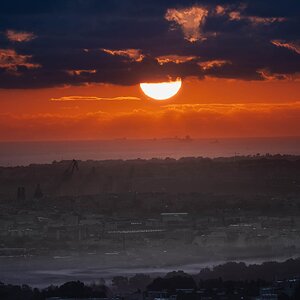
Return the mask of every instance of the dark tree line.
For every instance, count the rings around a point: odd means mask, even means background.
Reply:
[[[51,286],[47,288],[41,290],[36,288],[32,288],[27,285],[20,286],[0,283],[0,299],[11,300],[43,300],[50,297],[73,298],[105,298],[107,293],[107,287],[99,285],[89,286],[79,281],[72,281],[64,284],[60,286]]]
[[[300,275],[300,258],[295,259],[289,259],[283,262],[265,262],[261,264],[253,264],[247,265],[242,262],[238,263],[234,262],[230,262],[220,265],[216,266],[211,269],[208,268],[202,269],[196,277],[197,280],[204,279],[222,278],[225,280],[252,280],[261,279],[269,281],[275,280],[281,277],[281,279],[295,277]]]
[[[74,281],[68,282],[60,286],[50,286],[44,289],[31,288],[27,285],[20,286],[8,284],[0,283],[0,299],[11,300],[43,300],[50,297],[73,298],[79,299],[84,298],[103,298],[111,296],[112,294],[139,293],[153,291],[163,291],[171,295],[177,294],[177,300],[189,300],[198,299],[197,291],[202,291],[208,296],[216,296],[218,293],[226,295],[228,299],[235,299],[236,295],[245,296],[247,300],[253,297],[258,296],[261,288],[271,286],[278,279],[285,279],[294,278],[300,275],[300,259],[290,259],[284,262],[267,262],[260,265],[253,264],[248,266],[244,263],[238,263],[232,262],[217,266],[211,269],[207,268],[203,269],[196,275],[190,275],[181,271],[174,271],[167,274],[163,277],[159,277],[154,279],[148,275],[142,274],[137,274],[129,278],[122,276],[113,277],[111,289],[105,286],[105,281],[99,284],[87,285],[79,281]],[[294,294],[291,298],[284,294],[280,294],[279,299],[300,299],[300,284],[295,290]],[[187,295],[183,290],[191,290],[192,292]]]

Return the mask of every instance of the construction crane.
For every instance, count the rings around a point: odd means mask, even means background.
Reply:
[[[65,171],[64,170],[63,176],[63,180],[67,180],[71,178],[73,175],[74,171],[79,171],[78,163],[77,160],[73,159],[71,163]]]
[[[78,160],[73,159],[61,175],[62,176],[57,176],[55,182],[54,180],[54,185],[52,189],[53,192],[56,193],[60,193],[65,185],[69,185],[66,183],[71,180],[75,172],[79,172]]]

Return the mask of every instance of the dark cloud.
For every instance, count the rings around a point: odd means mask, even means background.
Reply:
[[[243,79],[248,80],[265,80],[273,74],[280,79],[291,78],[300,71],[300,54],[291,50],[300,39],[299,31],[300,25],[300,2],[292,0],[248,0],[244,1],[226,0],[207,0],[203,1],[177,0],[126,0],[63,0],[42,1],[38,0],[5,0],[1,3],[0,20],[0,48],[6,56],[5,63],[0,64],[0,88],[35,88],[68,85],[79,85],[89,82],[98,82],[128,85],[151,80],[163,80],[169,77],[182,77],[195,76],[202,79],[206,76]],[[17,42],[6,37],[8,32],[14,33],[13,37],[23,38],[25,33],[35,38],[26,38],[26,42]],[[205,10],[205,19],[193,22],[194,14]],[[100,49],[105,49],[115,53],[131,53],[131,59],[124,59],[125,55],[112,55]],[[177,57],[177,61],[171,59],[162,64],[156,59],[159,57]],[[181,18],[188,18],[192,26],[184,29]],[[7,57],[8,53],[13,53],[14,60],[8,69]],[[211,67],[205,67],[211,62],[231,62],[215,64]],[[178,57],[193,57],[182,61],[178,64]],[[280,41],[281,46],[275,45],[273,41]],[[82,70],[75,74],[74,70]],[[133,58],[135,52],[137,60]]]

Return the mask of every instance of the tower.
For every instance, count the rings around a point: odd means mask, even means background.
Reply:
[[[17,195],[17,200],[20,201],[25,201],[26,199],[25,187],[21,187],[23,186],[19,187],[18,186]]]
[[[41,189],[40,184],[37,184],[37,186],[34,193],[34,199],[38,199],[36,200],[43,198],[43,193]]]

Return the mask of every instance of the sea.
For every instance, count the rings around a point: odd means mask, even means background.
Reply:
[[[54,161],[69,160],[73,159],[80,160],[99,160],[122,159],[124,160],[135,159],[167,158],[168,157],[177,159],[183,157],[227,157],[253,155],[278,154],[300,155],[300,137],[247,138],[233,138],[221,139],[217,138],[207,139],[194,139],[189,137],[181,138],[152,139],[144,140],[119,139],[111,140],[66,141],[49,141],[27,142],[0,142],[0,166],[25,166],[31,164],[40,164],[51,163]]]

